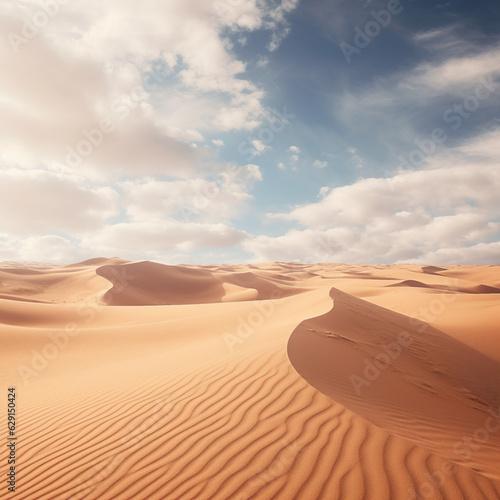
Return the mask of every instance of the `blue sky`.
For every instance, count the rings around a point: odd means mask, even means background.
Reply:
[[[0,259],[67,263],[97,256],[155,260],[171,264],[264,261],[404,262],[438,264],[499,263],[500,120],[500,3],[491,1],[468,1],[183,0],[134,2],[113,0],[72,3],[54,0],[45,4],[29,1],[0,4],[3,38],[0,46],[5,74],[0,85]]]

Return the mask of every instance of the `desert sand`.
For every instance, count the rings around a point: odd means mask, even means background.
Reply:
[[[459,500],[500,499],[500,266],[357,265],[276,263],[227,266],[170,266],[144,261],[134,263],[117,258],[92,260],[67,266],[0,263],[0,331],[2,350],[2,388],[17,387],[17,488],[12,495],[2,486],[0,497],[26,500],[89,499],[265,499],[402,500],[418,498]],[[5,475],[8,452],[4,446],[0,460]]]

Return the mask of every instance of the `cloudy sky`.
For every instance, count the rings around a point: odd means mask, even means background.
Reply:
[[[499,264],[500,252],[500,6],[497,0],[187,0],[0,0],[0,53],[2,64],[0,87],[0,260],[37,261],[68,263],[99,256],[154,260],[171,264],[278,261],[372,263]]]

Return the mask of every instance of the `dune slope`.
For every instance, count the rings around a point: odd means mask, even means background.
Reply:
[[[399,436],[407,438],[448,459],[466,466],[496,480],[500,479],[498,464],[500,444],[500,432],[488,432],[488,438],[483,442],[468,456],[467,447],[461,441],[463,436],[473,436],[477,429],[500,426],[500,364],[429,325],[333,289],[331,291],[336,305],[325,315],[303,322],[293,333],[288,344],[289,357],[296,370],[316,388],[375,424]]]

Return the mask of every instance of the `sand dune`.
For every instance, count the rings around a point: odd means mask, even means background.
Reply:
[[[436,266],[423,266],[422,268],[422,272],[428,274],[439,274],[443,271],[445,271],[448,269]]]
[[[304,322],[292,334],[288,346],[290,360],[299,373],[315,387],[367,419],[397,435],[408,438],[457,463],[466,463],[469,467],[495,479],[500,479],[498,467],[498,451],[500,447],[500,433],[495,433],[470,457],[466,459],[454,450],[454,445],[463,436],[472,435],[489,417],[488,410],[500,410],[500,364],[425,323],[416,324],[409,318],[333,289],[335,307],[327,314]]]
[[[224,294],[224,290],[220,281],[215,278],[211,272],[199,269],[194,269],[177,266],[168,266],[151,262],[139,262],[120,265],[105,265],[96,269],[97,274],[109,280],[113,285],[103,298],[104,302],[110,305],[123,305],[186,304],[193,304],[220,301]]]
[[[109,280],[113,285],[103,296],[103,300],[106,304],[123,306],[144,305],[195,304],[234,301],[272,299],[301,293],[307,289],[290,285],[297,280],[282,274],[276,276],[264,271],[251,271],[241,272],[237,269],[229,270],[196,268],[183,266],[168,266],[147,261],[132,263],[120,263],[113,265],[107,264],[96,269],[97,274]]]
[[[0,269],[0,296],[3,298],[22,301],[31,301],[48,303],[75,302],[99,294],[109,286],[109,282],[99,277],[96,273],[95,268],[85,268],[75,267],[40,271],[28,269],[12,270]]]
[[[493,431],[500,410],[498,337],[500,316],[497,294],[489,291],[500,283],[500,267],[452,266],[424,271],[421,266],[354,266],[327,264],[266,263],[252,266],[169,266],[148,262],[129,262],[118,259],[95,259],[67,267],[0,266],[0,340],[6,354],[2,369],[3,386],[16,385],[19,403],[18,488],[14,497],[25,500],[92,499],[381,499],[500,499],[500,430]],[[366,367],[384,353],[390,361],[382,365],[363,382]],[[0,460],[6,465],[6,449]]]
[[[496,293],[500,293],[500,288],[498,288],[482,284],[466,287],[468,286],[462,286],[432,285],[427,284],[419,281],[413,280],[405,280],[400,282],[392,284],[387,286],[396,287],[411,287],[428,288],[432,289],[441,290],[454,291],[464,293],[483,294]]]

